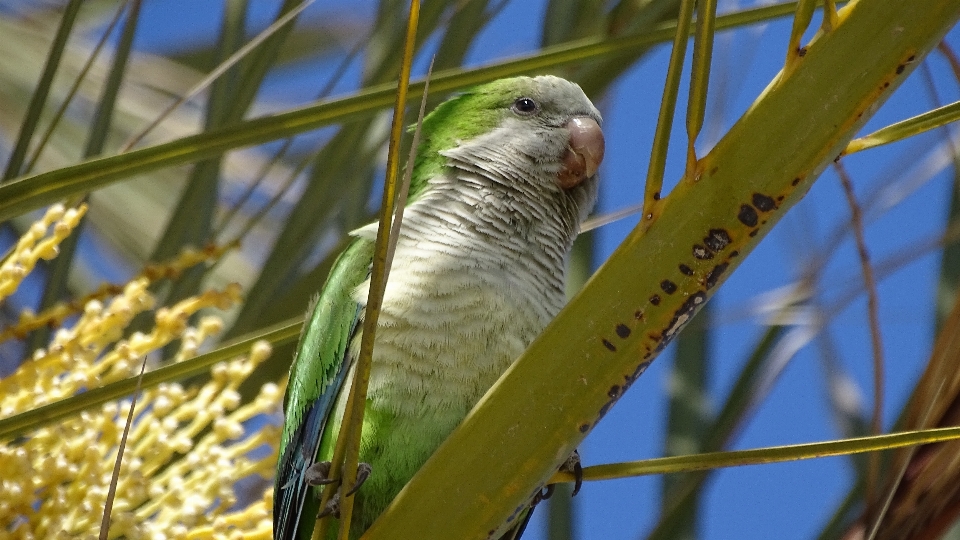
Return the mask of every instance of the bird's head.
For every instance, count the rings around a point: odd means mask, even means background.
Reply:
[[[604,137],[600,126],[602,122],[600,114],[578,85],[553,75],[503,79],[480,85],[443,103],[425,118],[423,127],[424,139],[417,163],[421,178],[428,178],[444,167],[452,166],[479,172],[510,187],[522,187],[523,183],[539,183],[532,187],[538,191],[576,200],[583,216],[592,208],[596,193],[597,171],[604,155]]]

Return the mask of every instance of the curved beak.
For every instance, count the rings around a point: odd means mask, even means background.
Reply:
[[[587,179],[595,175],[603,158],[605,145],[603,133],[598,123],[591,117],[575,117],[568,122],[565,127],[569,133],[569,140],[568,147],[562,158],[563,167],[558,174],[557,181],[561,188],[568,189],[575,187]]]

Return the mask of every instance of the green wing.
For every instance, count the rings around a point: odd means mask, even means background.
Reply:
[[[301,535],[310,538],[319,502],[310,496],[311,488],[304,481],[305,472],[315,462],[322,434],[348,371],[349,345],[357,332],[362,315],[362,307],[353,299],[353,291],[368,278],[373,254],[373,242],[356,238],[338,258],[304,327],[291,370],[285,398],[285,422],[279,449],[279,458],[274,495],[274,539],[293,540],[302,528]]]

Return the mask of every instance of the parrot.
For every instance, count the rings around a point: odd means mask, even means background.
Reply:
[[[369,465],[370,474],[356,490],[350,538],[360,536],[501,375],[565,305],[565,267],[574,240],[598,197],[598,174],[605,146],[600,113],[577,84],[555,76],[503,78],[468,89],[443,102],[423,118],[402,222],[378,320],[361,435],[360,461]],[[284,402],[284,418],[273,498],[273,535],[276,540],[310,539],[320,508],[317,468],[332,458],[358,355],[378,223],[352,231],[352,240],[336,260],[304,324],[290,371]]]

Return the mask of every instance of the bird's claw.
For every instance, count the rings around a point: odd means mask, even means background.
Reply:
[[[331,515],[340,520],[340,497],[339,493],[335,493],[330,500],[326,503],[321,511],[317,514],[317,520]]]
[[[560,467],[558,471],[572,473],[575,478],[575,486],[570,496],[576,496],[582,487],[583,479],[583,470],[580,457],[578,451],[574,450],[573,452],[564,463]]]
[[[330,462],[317,462],[307,470],[306,482],[313,486],[329,484],[335,481],[329,478],[331,466]],[[336,492],[317,515],[317,519],[332,515],[338,519],[340,518],[340,506],[341,494]],[[372,471],[372,467],[367,463],[359,463],[357,471],[356,483],[344,496],[351,496],[356,492],[369,477]]]
[[[575,477],[575,486],[570,496],[576,496],[582,486],[583,478],[583,471],[579,454],[577,450],[574,451],[563,464],[559,467],[558,471],[572,473]],[[530,507],[534,507],[544,500],[549,499],[553,494],[555,490],[555,484],[550,484],[541,489],[531,500]]]
[[[336,479],[330,478],[330,473],[332,465],[330,461],[320,461],[322,462],[317,462],[306,469],[304,480],[309,486],[319,486],[333,483]]]
[[[548,499],[552,496],[555,489],[555,485],[553,483],[542,488],[533,498],[530,503],[530,507],[531,511],[542,501]]]
[[[352,496],[360,488],[369,477],[372,471],[372,468],[370,464],[361,462],[358,466],[356,477],[356,482],[352,488],[347,492],[345,496]]]
[[[313,486],[327,485],[333,483],[339,479],[329,477],[332,467],[330,460],[315,463],[306,469],[304,480],[306,484]],[[349,496],[355,493],[369,477],[372,471],[372,467],[367,463],[359,463],[357,473],[356,482],[352,489],[345,495]]]

